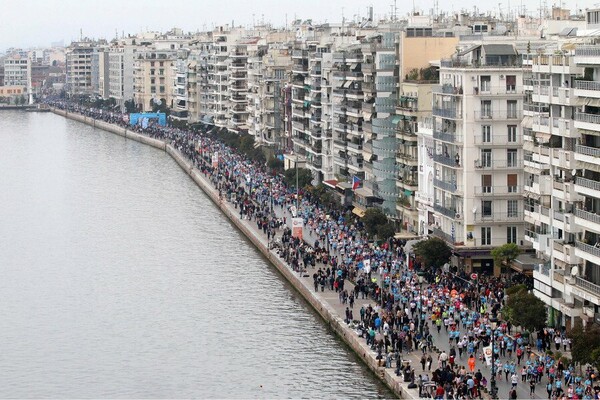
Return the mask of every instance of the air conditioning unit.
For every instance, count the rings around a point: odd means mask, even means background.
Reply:
[[[480,160],[475,160],[475,168],[482,168],[482,164]]]
[[[461,214],[460,213],[456,213],[455,215],[455,219],[460,219],[461,218]]]

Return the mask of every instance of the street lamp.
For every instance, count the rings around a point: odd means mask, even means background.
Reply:
[[[417,275],[420,289],[419,292],[419,315],[418,317],[419,331],[421,335],[423,332],[423,328],[424,320],[420,317],[422,317],[423,309],[423,295],[422,286],[425,279],[423,270],[422,271],[417,272]]]
[[[496,385],[496,380],[495,376],[496,372],[495,355],[495,331],[498,325],[498,321],[495,317],[490,319],[491,332],[492,356],[491,377],[490,381],[491,387],[490,394],[493,399],[497,399],[497,395],[498,389]]]

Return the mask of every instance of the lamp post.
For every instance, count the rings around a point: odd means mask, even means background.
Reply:
[[[423,331],[423,327],[424,321],[421,317],[422,317],[423,309],[423,294],[422,287],[424,280],[424,274],[421,270],[417,273],[419,285],[419,315],[418,317],[419,331],[422,336]]]
[[[490,394],[492,399],[497,399],[497,395],[498,389],[496,385],[496,380],[495,376],[496,372],[495,355],[495,331],[497,327],[498,322],[499,321],[495,318],[490,319],[491,333],[492,355],[492,360],[490,385]]]

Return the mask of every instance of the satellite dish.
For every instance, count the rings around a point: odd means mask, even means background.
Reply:
[[[579,275],[579,270],[578,266],[574,266],[571,270],[571,276],[575,277]]]

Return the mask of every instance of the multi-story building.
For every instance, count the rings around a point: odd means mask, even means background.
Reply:
[[[173,96],[173,67],[176,57],[176,53],[172,50],[140,49],[136,55],[134,65],[134,100],[139,109],[145,112],[152,110],[154,105],[161,105],[172,106]]]
[[[228,75],[228,84],[227,89],[229,92],[229,107],[227,115],[228,124],[227,125],[228,130],[235,133],[246,133],[248,130],[247,122],[248,114],[248,100],[247,96],[248,92],[248,39],[244,40],[239,40],[235,43],[228,45],[229,55],[227,65]]]
[[[362,89],[363,75],[361,68],[363,57],[361,44],[353,44],[342,46],[333,53],[333,80],[332,84],[333,122],[333,172],[338,180],[348,182],[355,176],[364,181],[365,175],[363,164],[363,145],[364,139],[362,102],[364,98]]]
[[[566,288],[565,275],[569,278],[572,268],[580,263],[576,253],[576,247],[581,228],[577,223],[576,206],[581,207],[583,196],[576,193],[574,174],[577,162],[575,154],[577,139],[580,135],[574,125],[574,119],[577,102],[572,86],[573,78],[582,72],[582,68],[576,66],[574,56],[566,54],[551,55],[536,55],[525,58],[531,66],[531,75],[527,77],[523,124],[524,144],[525,240],[531,243],[541,261],[534,270],[534,292],[549,306],[551,322],[571,327],[571,322],[567,316],[576,317],[581,311],[581,306],[574,308],[572,292]]]
[[[70,46],[66,49],[65,55],[66,61],[66,75],[65,88],[68,94],[73,95],[89,95],[93,94],[92,77],[92,55],[97,43],[90,41],[82,41],[78,42],[72,42]]]
[[[285,148],[285,130],[283,106],[284,108],[283,92],[291,70],[291,60],[290,51],[287,45],[278,45],[262,49],[248,59],[248,118],[247,122],[249,134],[253,135],[257,143],[272,147],[278,150]]]
[[[19,53],[14,53],[6,57],[4,61],[4,86],[21,86],[28,87],[31,74],[31,62],[26,52],[17,52]]]
[[[492,248],[507,243],[523,244],[524,229],[523,216],[523,158],[521,125],[523,101],[523,86],[521,65],[513,44],[488,44],[484,42],[470,47],[457,53],[454,58],[441,61],[440,76],[440,86],[433,92],[433,136],[435,149],[433,156],[435,172],[433,183],[434,191],[435,228],[433,234],[446,240],[452,248],[455,255],[454,264],[468,271],[494,272],[494,264],[489,252]]]

